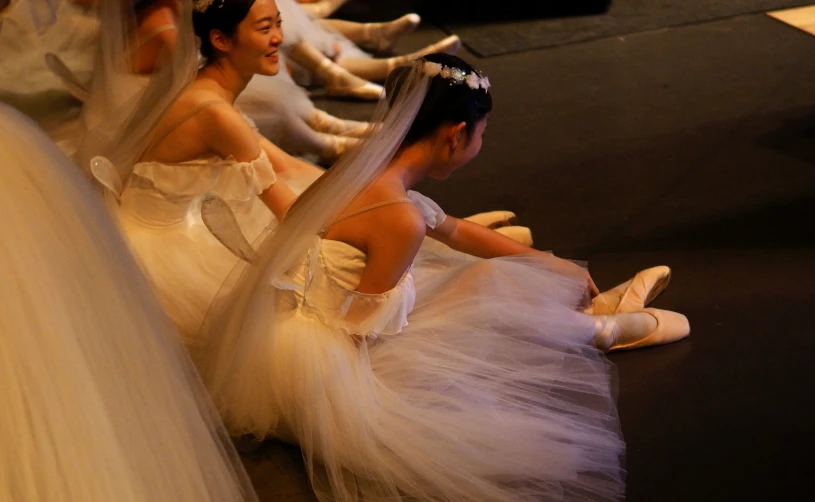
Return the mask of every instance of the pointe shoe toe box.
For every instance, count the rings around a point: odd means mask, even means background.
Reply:
[[[649,304],[660,294],[667,288],[671,278],[671,269],[666,266],[656,266],[638,273],[633,279],[621,298],[616,311],[618,313],[639,311]]]
[[[509,226],[507,227],[502,227],[495,230],[505,236],[510,238],[523,245],[530,247],[534,244],[531,230],[529,228],[520,226]]]
[[[653,316],[657,321],[657,328],[649,336],[642,340],[643,343],[647,342],[647,345],[661,345],[676,342],[690,335],[690,326],[688,318],[684,315],[676,312],[666,310],[647,308],[642,311]]]
[[[327,94],[334,96],[376,101],[382,98],[384,94],[384,87],[371,83],[367,83],[363,85],[355,87],[326,87]]]

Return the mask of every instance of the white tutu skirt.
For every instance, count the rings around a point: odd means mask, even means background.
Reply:
[[[161,227],[123,211],[119,220],[130,245],[138,261],[148,276],[164,307],[177,327],[184,343],[189,346],[194,344],[199,329],[212,300],[239,259],[218,241],[200,219]],[[255,224],[243,225],[243,230],[249,235],[259,235],[266,225],[274,225],[276,221],[268,210],[263,214],[264,207],[258,207]]]
[[[215,502],[256,500],[249,481],[187,354],[130,253],[115,224],[88,180],[29,120],[0,103],[0,211],[6,219],[0,229],[0,411],[0,501],[51,502]]]
[[[624,490],[623,449],[612,386],[612,366],[593,344],[594,321],[577,311],[585,295],[585,279],[561,274],[531,256],[479,261],[452,251],[425,247],[414,264],[415,305],[400,333],[361,341],[297,306],[293,293],[280,291],[276,316],[263,346],[253,348],[249,359],[235,364],[233,382],[220,388],[230,396],[215,396],[233,433],[271,434],[301,445],[318,496],[324,501],[377,501],[408,500],[466,502],[565,500],[620,500]]]
[[[200,198],[185,210],[187,215],[184,219],[168,218],[164,215],[178,212],[169,201],[154,191],[132,190],[124,195],[121,209],[117,212],[122,229],[138,261],[149,278],[162,303],[178,329],[184,343],[189,346],[196,344],[196,336],[213,299],[239,259],[211,233],[202,220],[200,214]],[[256,197],[231,208],[235,214],[242,233],[250,243],[273,230],[278,222],[265,205]],[[293,179],[290,184],[297,186],[300,181],[305,188],[310,180]],[[163,206],[171,206],[169,211],[164,211]]]

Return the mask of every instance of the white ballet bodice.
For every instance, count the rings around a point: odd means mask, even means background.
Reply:
[[[156,162],[143,162],[136,164],[123,192],[121,207],[124,212],[146,224],[160,227],[199,220],[200,200],[208,193],[215,194],[227,202],[240,221],[242,216],[248,216],[260,203],[256,196],[265,190],[276,181],[276,175],[265,152],[261,151],[257,159],[250,162],[238,162],[233,159],[212,158],[172,164]]]
[[[233,159],[212,158],[173,164],[154,162],[142,162],[135,165],[121,193],[118,215],[131,247],[151,279],[164,305],[186,344],[195,343],[198,330],[211,302],[239,259],[233,249],[227,248],[221,239],[239,238],[252,242],[276,222],[273,215],[257,195],[275,182],[276,177],[266,154],[262,152],[253,162],[238,162]],[[228,204],[234,220],[227,214],[226,221],[236,221],[238,227],[226,235],[214,235],[201,214],[201,204],[207,194],[214,194]],[[109,176],[115,180],[118,174],[114,169]],[[101,178],[102,184],[115,187],[115,183],[107,183]],[[239,230],[242,237],[236,237],[234,230]]]
[[[275,285],[280,289],[293,291],[296,301],[296,307],[303,315],[315,317],[327,325],[353,335],[371,338],[399,333],[408,323],[408,316],[414,307],[416,292],[412,274],[409,268],[395,287],[383,294],[364,294],[356,291],[366,266],[367,257],[364,252],[346,243],[315,236],[313,244],[304,260],[288,274],[286,281],[277,281]],[[420,211],[429,227],[434,228],[443,222],[446,216],[439,206],[423,195],[412,191],[407,193],[411,201]]]

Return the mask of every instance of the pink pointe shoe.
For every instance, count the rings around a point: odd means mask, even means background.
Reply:
[[[375,23],[368,23],[364,25],[364,36],[365,42],[360,44],[364,47],[373,50],[378,53],[386,53],[390,52],[399,40],[404,36],[414,31],[421,24],[421,18],[418,14],[412,13],[403,16],[391,22]]]
[[[625,321],[614,316],[599,316],[595,319],[597,334],[595,338],[598,348],[607,352],[622,350],[629,350],[672,343],[689,336],[690,332],[690,326],[687,317],[675,312],[651,308],[647,308],[640,312],[621,314],[622,316],[636,316],[647,315],[652,317],[655,322],[655,328],[650,328],[654,323],[647,319],[638,319],[630,317]]]
[[[510,226],[515,221],[516,217],[515,213],[508,211],[497,210],[499,211],[493,211],[475,214],[463,219],[491,229],[496,229],[501,227]]]
[[[506,226],[495,229],[495,231],[525,246],[531,247],[534,243],[531,230],[527,227],[519,226]]]
[[[667,288],[671,278],[671,269],[666,266],[658,266],[638,272],[634,278],[598,295],[592,302],[592,307],[586,312],[593,315],[612,315],[617,313],[634,312],[640,311],[648,305]]]

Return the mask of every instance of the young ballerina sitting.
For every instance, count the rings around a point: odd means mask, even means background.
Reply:
[[[368,127],[367,123],[340,119],[316,108],[305,91],[294,82],[285,70],[274,76],[260,76],[252,80],[236,101],[236,105],[252,120],[262,135],[288,152],[297,155],[313,156],[319,162],[330,164],[356,143]],[[160,69],[163,59],[176,46],[178,18],[181,14],[181,3],[176,0],[141,0],[134,2],[131,13],[124,9],[124,15],[134,15],[135,28],[125,42],[127,57],[121,59],[118,72],[123,78],[114,86],[103,83],[104,88],[117,87],[117,97],[107,90],[98,93],[108,97],[102,104],[95,100],[86,105],[84,111],[86,126],[96,122],[95,118],[106,109],[114,108],[144,88],[150,76]],[[72,68],[58,54],[49,54],[48,61],[53,72],[61,78],[63,83],[80,101],[87,102],[91,90],[76,75]],[[212,28],[228,31],[232,24],[231,20],[212,15]]]
[[[125,234],[185,341],[192,345],[208,307],[240,257],[251,254],[246,245],[227,248],[221,241],[228,240],[203,219],[200,213],[202,200],[211,193],[226,201],[243,235],[251,242],[269,230],[284,213],[296,196],[324,173],[320,169],[285,152],[255,131],[233,105],[250,81],[259,76],[273,76],[281,69],[277,53],[282,41],[279,14],[272,0],[258,0],[249,5],[244,1],[225,0],[223,7],[217,11],[215,6],[193,18],[195,29],[201,36],[201,51],[207,58],[194,80],[169,102],[157,123],[146,135],[146,146],[133,149],[138,152],[132,166],[115,164],[125,175],[120,183],[107,181],[119,176],[101,159],[93,166],[102,184],[113,190],[120,203],[117,210]],[[112,133],[112,152],[98,151],[92,155],[112,155],[119,159],[127,157],[122,145],[141,144],[140,139]],[[179,48],[173,57],[184,61],[187,57],[180,52],[194,48],[192,33],[178,27]],[[133,124],[125,130],[145,130],[144,126]],[[151,103],[143,102],[141,107],[152,111]],[[90,139],[86,142],[92,147],[96,142]],[[160,78],[163,71],[149,78]]]
[[[492,104],[488,80],[458,57],[436,54],[393,72],[386,83],[389,98],[381,129],[341,161],[296,201],[252,264],[234,272],[236,279],[211,309],[203,326],[196,362],[231,433],[273,436],[301,445],[315,490],[322,501],[448,500],[457,501],[619,500],[623,493],[622,443],[608,363],[602,350],[633,343],[654,344],[676,340],[688,334],[688,321],[680,314],[652,309],[599,317],[579,312],[588,296],[598,292],[587,271],[573,263],[530,248],[476,224],[448,216],[431,200],[409,189],[425,177],[444,179],[478,155]],[[421,246],[427,236],[453,248],[445,253],[427,252]]]

